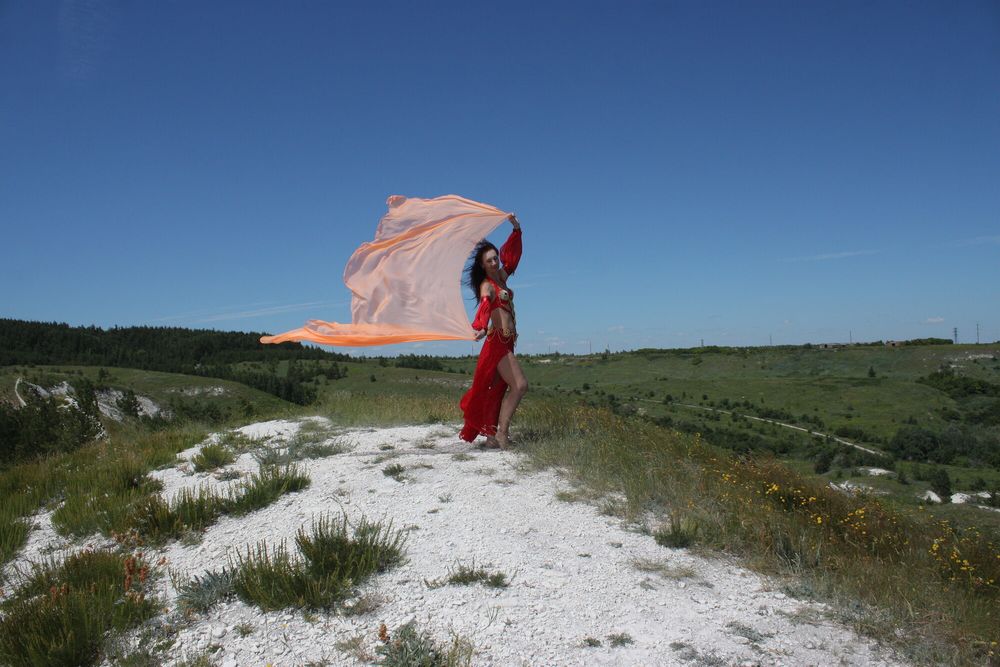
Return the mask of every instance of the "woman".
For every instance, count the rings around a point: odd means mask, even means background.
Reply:
[[[506,285],[507,278],[516,270],[522,251],[520,223],[513,213],[508,218],[514,227],[511,235],[499,250],[490,242],[483,240],[477,245],[467,271],[467,281],[475,296],[480,302],[472,327],[476,333],[476,339],[486,338],[479,357],[471,388],[462,399],[460,404],[465,416],[465,424],[461,434],[462,439],[471,442],[479,435],[486,435],[486,447],[507,449],[512,445],[509,435],[509,425],[516,408],[527,390],[527,382],[514,354],[514,347],[517,336],[512,292]]]

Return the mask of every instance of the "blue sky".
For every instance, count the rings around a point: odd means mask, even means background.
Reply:
[[[314,318],[349,322],[349,293],[341,281],[344,265],[356,246],[371,239],[389,194],[429,197],[455,193],[517,212],[525,228],[525,255],[516,279],[521,350],[527,353],[721,344],[754,345],[950,335],[955,326],[963,342],[1000,339],[1000,11],[997,2],[586,2],[422,3],[74,2],[0,2],[0,222],[4,239],[0,317],[112,326],[161,325],[281,332]],[[435,343],[368,349],[368,353],[467,353],[472,344]]]

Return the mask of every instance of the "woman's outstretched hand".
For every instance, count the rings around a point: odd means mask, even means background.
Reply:
[[[507,219],[511,222],[515,229],[520,229],[520,224],[515,214],[510,212]]]
[[[481,340],[486,334],[486,330],[484,329],[478,329],[476,330],[475,331],[475,339],[473,340],[477,341]]]

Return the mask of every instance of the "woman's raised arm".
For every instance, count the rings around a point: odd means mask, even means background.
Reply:
[[[522,254],[522,237],[520,224],[515,215],[511,214],[509,218],[514,227],[509,237],[499,250],[499,259],[506,274],[510,275],[516,270]]]

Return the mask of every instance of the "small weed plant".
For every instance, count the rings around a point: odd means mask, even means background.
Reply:
[[[503,572],[492,572],[482,567],[478,567],[474,564],[467,565],[459,563],[455,568],[450,568],[447,576],[436,580],[426,580],[425,584],[430,588],[439,588],[445,585],[455,585],[466,586],[481,583],[487,587],[496,589],[507,588],[510,584],[510,580],[507,574]]]
[[[630,645],[634,643],[634,639],[627,633],[615,633],[607,636],[608,643],[612,647],[620,647]]]
[[[202,613],[206,612],[215,604],[230,599],[235,595],[233,573],[226,568],[219,570],[206,571],[202,576],[195,576],[180,586],[178,593],[178,606],[186,613],[198,612]]]
[[[380,644],[375,651],[381,659],[379,664],[385,667],[463,667],[471,665],[474,648],[469,641],[454,634],[449,645],[442,646],[427,632],[418,630],[416,624],[412,621],[397,628],[390,636],[384,625],[380,630]]]
[[[382,471],[385,476],[393,478],[398,482],[403,482],[405,469],[401,464],[393,464],[385,467]]]

